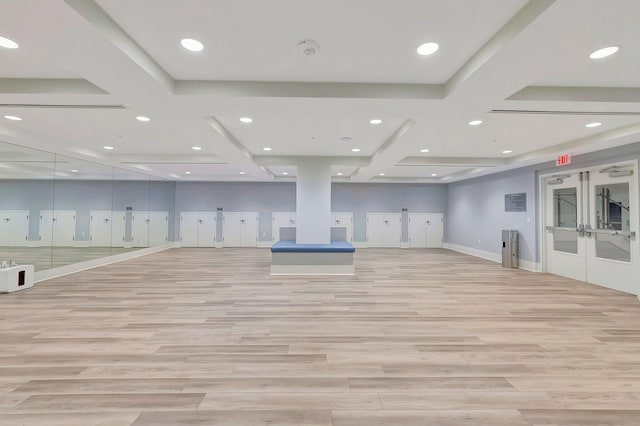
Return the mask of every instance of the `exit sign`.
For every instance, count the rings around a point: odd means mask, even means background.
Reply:
[[[556,165],[558,166],[562,166],[566,165],[571,164],[571,158],[570,154],[562,154],[558,156],[556,160]]]

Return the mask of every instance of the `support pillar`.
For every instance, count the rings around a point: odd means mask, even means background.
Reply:
[[[312,157],[301,158],[297,165],[296,200],[296,244],[329,244],[331,240],[330,224],[331,220],[331,163],[325,159],[316,159]]]

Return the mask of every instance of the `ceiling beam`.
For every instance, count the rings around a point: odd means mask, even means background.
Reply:
[[[371,160],[369,157],[355,156],[315,156],[311,157],[307,156],[272,156],[265,155],[261,156],[254,156],[253,161],[257,164],[263,166],[297,166],[302,158],[313,158],[314,160],[330,162],[332,165],[341,166],[368,166]]]
[[[505,165],[509,162],[507,158],[502,158],[488,157],[484,158],[470,157],[419,157],[414,156],[410,157],[407,157],[398,163],[398,165],[408,165],[457,166],[492,167]]]
[[[627,102],[640,103],[640,88],[636,87],[572,87],[550,86],[528,86],[512,95],[506,100],[525,101],[553,101],[576,102]]]
[[[0,93],[7,94],[80,94],[97,95],[108,94],[107,92],[88,81],[83,79],[55,79],[33,78],[0,78]]]

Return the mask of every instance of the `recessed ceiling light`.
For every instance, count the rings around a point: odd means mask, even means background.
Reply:
[[[342,172],[338,172],[337,174],[338,176],[342,176],[344,174]]]
[[[198,146],[194,146],[193,145],[192,150],[196,150],[197,151],[202,150],[202,147]]]
[[[150,118],[145,116],[138,116],[135,118],[139,121],[144,122],[149,122],[150,120]]]
[[[201,51],[204,49],[204,45],[199,41],[194,39],[186,38],[181,40],[181,45],[186,49],[190,51],[197,52]]]
[[[431,176],[434,177],[438,176],[436,173],[432,173]]]
[[[469,122],[469,125],[474,126],[476,126],[482,124],[482,121],[480,120],[474,120]]]
[[[384,173],[379,173],[380,176],[384,176],[386,174]]]
[[[588,58],[595,59],[601,59],[607,57],[616,53],[620,49],[616,46],[609,46],[611,47],[606,47],[595,51],[590,54]]]
[[[356,148],[354,148],[353,147],[352,152],[360,152],[360,149]]]
[[[10,115],[4,115],[4,118],[10,120],[17,121],[21,121],[22,119],[21,117]]]
[[[370,119],[370,124],[377,125],[377,124],[381,124],[382,122],[382,120],[380,119],[372,119],[371,121]]]
[[[241,175],[245,175],[247,173],[243,171],[242,171],[238,173]]]
[[[512,150],[504,150],[503,149],[502,154],[509,154],[513,152]]]
[[[591,128],[598,127],[602,125],[602,123],[600,122],[591,122],[593,123],[586,124],[586,126],[584,127]]]
[[[74,173],[78,173],[78,170],[74,169],[71,169],[70,172]]]
[[[272,151],[272,148],[268,147],[264,147],[263,150],[266,151]]]
[[[190,175],[191,173],[191,171],[185,171],[186,176],[187,175]]]
[[[0,47],[2,47],[10,49],[17,49],[19,46],[16,42],[10,39],[4,37],[0,37]]]
[[[112,146],[104,146],[103,148],[106,150],[112,150],[115,148]]]
[[[427,149],[421,149],[420,152],[423,153],[427,153],[431,150]]]
[[[417,53],[424,56],[430,55],[434,53],[439,49],[439,45],[437,43],[433,42],[429,42],[421,45],[417,48]]]
[[[282,175],[287,175],[290,173],[287,172],[283,172]]]
[[[251,123],[253,120],[251,118],[247,117],[244,117],[240,118],[240,121],[244,123]]]

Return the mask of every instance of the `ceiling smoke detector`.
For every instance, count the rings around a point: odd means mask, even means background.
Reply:
[[[319,49],[319,43],[314,40],[310,39],[306,39],[299,42],[297,46],[298,51],[302,53],[303,55],[307,56],[311,56],[315,54]]]

